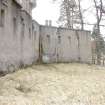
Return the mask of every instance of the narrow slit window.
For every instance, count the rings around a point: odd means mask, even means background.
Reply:
[[[71,37],[69,35],[68,39],[70,45],[71,43]]]
[[[16,36],[17,25],[17,21],[15,16],[13,19],[13,28],[14,36]]]
[[[50,43],[50,35],[47,35],[47,42]]]
[[[31,28],[29,28],[29,37],[31,40]]]
[[[25,29],[24,19],[22,17],[21,22],[22,27],[21,30],[21,35],[22,39],[24,39],[24,35]]]
[[[1,12],[0,25],[2,27],[4,27],[5,19],[5,11],[2,9],[0,12]]]
[[[58,42],[60,45],[61,41],[61,36],[58,36]]]

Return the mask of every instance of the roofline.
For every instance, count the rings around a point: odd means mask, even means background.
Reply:
[[[41,26],[37,21],[33,19],[32,22],[37,24],[37,25]]]
[[[42,27],[54,28],[58,28],[67,30],[78,31],[82,31],[91,33],[91,31],[85,30],[75,29],[71,29],[63,27],[52,26],[40,25]]]

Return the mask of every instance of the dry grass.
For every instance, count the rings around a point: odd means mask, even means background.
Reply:
[[[103,67],[95,66],[91,66],[84,64],[52,64],[48,65],[38,65],[28,68],[24,70],[21,70],[13,74],[10,74],[4,77],[0,78],[0,105],[105,105],[105,68]]]

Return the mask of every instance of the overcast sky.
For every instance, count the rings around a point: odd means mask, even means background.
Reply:
[[[52,24],[55,25],[57,25],[56,21],[58,20],[59,16],[59,3],[53,3],[52,0],[37,0],[37,5],[35,9],[33,11],[33,18],[39,23],[44,25],[45,24],[45,20],[52,20]]]

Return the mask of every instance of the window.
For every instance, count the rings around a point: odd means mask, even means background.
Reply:
[[[68,39],[70,45],[71,43],[71,37],[69,35]]]
[[[29,28],[29,37],[31,40],[31,28]]]
[[[58,42],[60,45],[61,41],[61,36],[58,36]]]
[[[21,35],[22,39],[24,39],[24,35],[25,27],[24,20],[25,19],[21,18],[21,27],[22,25],[21,31]]]
[[[47,35],[47,42],[50,43],[50,35]]]
[[[1,13],[0,20],[0,26],[3,27],[4,27],[5,19],[5,12],[2,8],[0,12],[1,12],[0,15]]]
[[[14,36],[16,36],[17,25],[17,21],[15,16],[13,19],[13,28]]]

